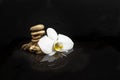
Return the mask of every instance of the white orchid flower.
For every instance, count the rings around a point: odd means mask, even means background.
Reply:
[[[56,52],[66,52],[72,49],[74,45],[73,41],[67,36],[66,36],[62,34],[57,34],[57,32],[52,28],[48,28],[47,31],[47,35],[43,36],[39,41],[38,44],[40,47],[42,52],[49,55],[50,56],[54,55]]]

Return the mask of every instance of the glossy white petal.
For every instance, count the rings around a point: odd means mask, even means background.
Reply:
[[[57,52],[54,51],[49,54],[47,55],[51,56],[55,54]]]
[[[57,33],[53,28],[49,28],[48,27],[47,32],[48,37],[55,41],[56,39],[57,41]]]
[[[61,42],[63,44],[63,48],[60,52],[68,51],[69,50],[73,48],[74,44],[72,40],[67,36],[60,34],[58,36],[58,42]]]
[[[52,53],[53,51],[53,44],[54,44],[53,40],[52,40],[46,36],[44,36],[39,40],[38,44],[40,47],[43,53],[48,54]]]

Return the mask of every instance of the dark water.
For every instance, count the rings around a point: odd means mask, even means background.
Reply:
[[[16,46],[10,46],[14,49],[10,49],[11,51],[11,56],[10,54],[7,60],[6,60],[2,66],[0,72],[1,70],[3,80],[7,79],[10,80],[35,80],[46,79],[44,80],[51,79],[74,79],[79,79],[83,80],[94,79],[108,79],[117,80],[115,79],[119,78],[120,72],[119,74],[120,68],[120,53],[118,48],[112,45],[104,43],[104,42],[91,41],[88,42],[75,42],[75,45],[73,50],[68,54],[65,54],[68,56],[64,56],[60,54],[55,56],[51,57],[44,55],[38,56],[40,55],[35,55],[25,51],[21,50],[20,47],[22,43],[18,42],[20,44],[16,44]]]

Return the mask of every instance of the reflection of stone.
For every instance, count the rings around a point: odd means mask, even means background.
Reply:
[[[38,42],[41,37],[45,32],[43,29],[44,29],[44,25],[40,24],[38,25],[36,25],[30,28],[31,34],[31,38],[32,36],[31,42],[30,42],[26,44],[22,45],[22,49],[25,50],[27,50],[31,52],[35,52],[36,54],[40,54],[41,52],[41,50],[38,44]]]

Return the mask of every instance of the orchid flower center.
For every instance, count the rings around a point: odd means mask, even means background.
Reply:
[[[55,51],[59,51],[63,48],[63,44],[60,42],[56,42],[54,45],[54,49]]]

